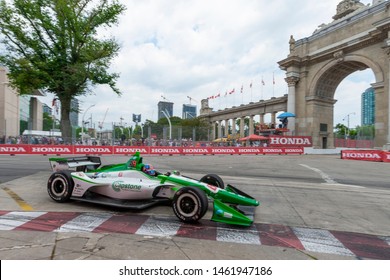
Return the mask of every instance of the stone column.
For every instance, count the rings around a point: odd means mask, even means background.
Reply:
[[[240,137],[245,137],[244,129],[245,117],[241,117],[240,120]]]
[[[224,136],[228,137],[229,135],[229,119],[226,119],[225,122],[225,135]]]
[[[234,138],[237,132],[236,131],[236,118],[233,118],[232,121],[232,134]]]
[[[260,124],[263,125],[264,123],[264,118],[265,114],[261,113],[263,114],[260,114]]]
[[[250,115],[249,120],[249,135],[255,134],[254,133],[254,115]]]
[[[387,56],[387,60],[389,72],[386,74],[389,76],[385,77],[385,83],[387,78],[387,91],[388,92],[383,93],[386,94],[388,96],[387,113],[388,111],[387,120],[387,139],[385,149],[390,149],[390,30],[388,33],[388,37],[385,41],[385,45],[384,50]],[[377,94],[375,91],[375,95]],[[386,87],[386,86],[384,87],[385,89]]]
[[[296,113],[295,107],[296,109],[296,85],[299,81],[299,77],[296,76],[298,75],[291,75],[285,79],[288,85],[288,92],[287,111],[294,114]],[[287,127],[290,131],[290,134],[293,135],[295,134],[295,118],[289,118]]]
[[[216,138],[216,122],[212,122],[211,125],[211,141],[215,140]]]
[[[217,138],[222,138],[222,121],[218,121],[218,128],[217,132],[218,132]]]
[[[271,124],[274,124],[276,129],[277,126],[276,119],[276,113],[278,112],[272,112],[271,115]]]

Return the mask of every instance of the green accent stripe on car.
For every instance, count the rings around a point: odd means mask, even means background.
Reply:
[[[75,178],[84,182],[91,184],[97,184],[97,182],[91,181],[86,179],[82,177],[80,177],[76,175],[71,174],[72,178]]]

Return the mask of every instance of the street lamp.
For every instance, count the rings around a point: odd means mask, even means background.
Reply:
[[[81,134],[81,142],[83,143],[81,143],[83,146],[84,142],[84,119],[85,115],[89,109],[95,106],[95,104],[94,104],[90,106],[85,110],[85,111],[82,117],[82,121]]]
[[[347,139],[347,135],[348,135],[349,138],[349,136],[350,128],[349,130],[350,124],[350,115],[355,115],[356,113],[354,112],[350,112],[352,113],[347,114],[347,116],[343,118],[343,122],[346,118],[347,120],[347,130],[348,134],[347,134],[345,134],[345,138]]]
[[[169,116],[165,111],[161,111],[167,119],[169,124],[170,129],[169,134],[169,140],[171,140],[172,136],[171,138],[172,134],[172,127],[171,122],[169,118]]]

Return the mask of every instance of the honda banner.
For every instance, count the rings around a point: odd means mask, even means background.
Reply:
[[[230,155],[253,155],[270,154],[304,154],[304,147],[244,147],[177,147],[155,146],[148,147],[126,146],[89,146],[47,145],[0,145],[0,155],[34,154],[41,155],[131,155],[138,151],[145,155],[221,155],[225,154]]]
[[[380,150],[343,150],[341,153],[341,159],[354,160],[373,161],[378,162],[387,161],[387,153]]]

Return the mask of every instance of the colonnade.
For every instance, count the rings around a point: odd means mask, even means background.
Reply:
[[[245,118],[249,117],[249,128],[248,135],[255,134],[254,125],[256,115],[249,115],[249,116],[245,116],[229,118],[222,120],[211,121],[211,125],[212,129],[211,140],[213,140],[228,136],[229,126],[231,126],[231,135],[235,136],[244,137],[245,127]],[[276,118],[276,114],[279,112],[271,112],[271,123],[276,127],[278,126]],[[257,115],[259,115],[259,121],[260,125],[265,125],[264,118],[266,114],[262,113]],[[240,120],[239,125],[238,132],[236,124],[237,120]],[[226,130],[222,131],[223,125],[224,125]]]

